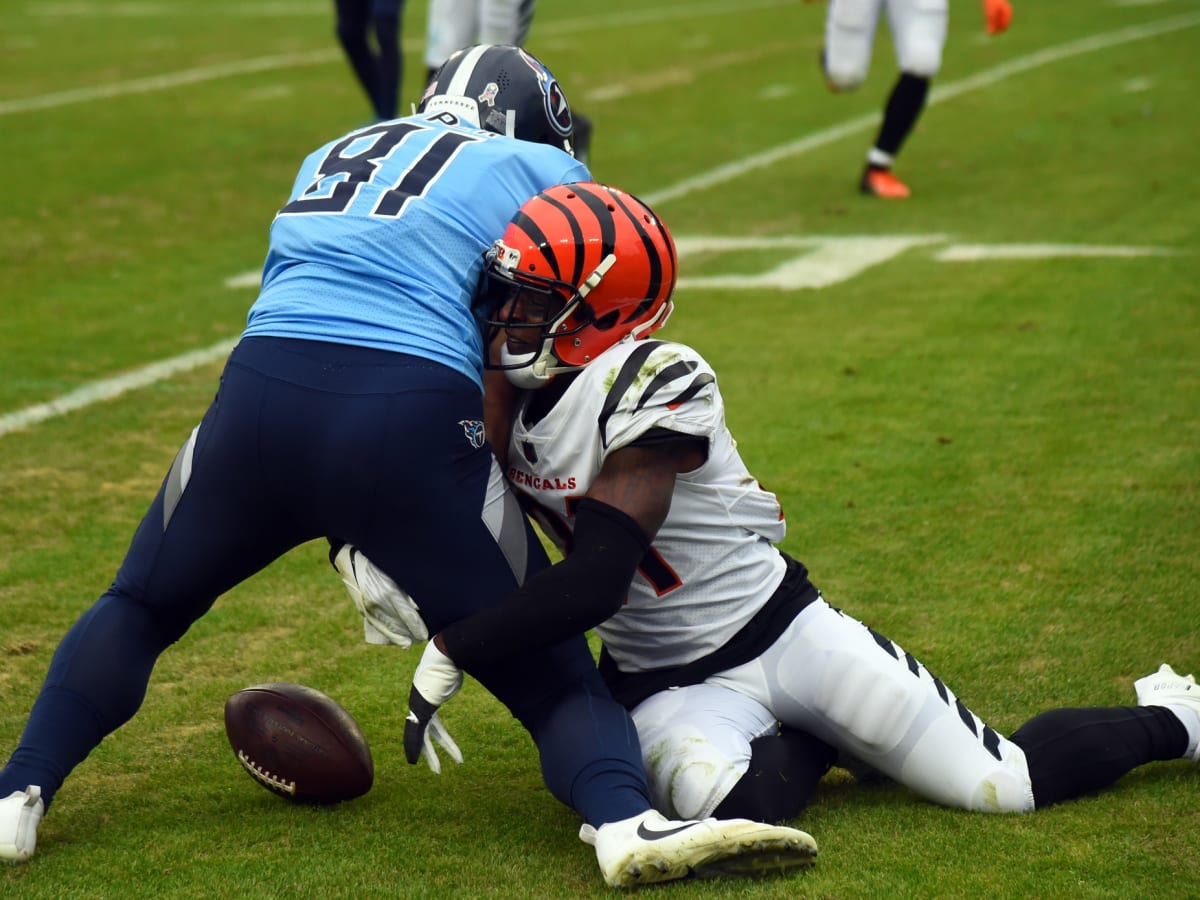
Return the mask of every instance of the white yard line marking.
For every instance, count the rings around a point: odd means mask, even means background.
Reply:
[[[0,116],[169,89],[231,76],[326,64],[341,61],[343,52],[335,47],[278,55],[185,70],[178,72],[31,97],[0,101]],[[616,29],[634,24],[740,13],[746,10],[785,6],[795,0],[743,0],[743,2],[721,2],[646,9],[637,12],[565,19],[538,26],[538,34],[563,34],[581,33],[598,28]],[[53,8],[53,15],[179,15],[174,4],[120,5],[111,9],[87,4],[61,4]],[[414,39],[403,43],[404,52],[417,54],[423,52],[423,40]],[[281,4],[277,7],[257,7],[257,11],[271,16],[287,8]],[[244,12],[255,14],[255,9],[247,8]],[[328,15],[328,8],[322,7],[322,13]]]
[[[967,92],[992,85],[1008,77],[1073,57],[1123,44],[1158,36],[1200,25],[1200,14],[1193,13],[1077,40],[1018,58],[952,83],[932,89],[928,101],[931,106]],[[842,138],[875,127],[880,119],[880,113],[871,113],[806,136],[793,142],[778,146],[682,181],[666,189],[642,194],[642,199],[652,206],[695,193],[738,178],[753,171],[832,143]]]
[[[233,337],[210,347],[160,361],[122,375],[89,384],[53,400],[0,416],[0,436],[115,396],[222,358],[237,342]],[[1200,15],[1190,14],[1087,38],[1046,49],[932,91],[929,102],[938,102],[997,82],[1012,75],[1078,55],[1199,25]],[[647,203],[656,204],[700,191],[855,133],[876,123],[878,115],[859,117],[801,139],[690,178],[664,190],[642,195]],[[204,80],[204,73],[220,69],[234,71],[261,71],[279,66],[265,64],[267,60],[305,59],[335,55],[326,50],[289,57],[272,57],[224,66],[126,83],[142,85],[143,91]],[[82,96],[82,90],[40,98],[72,96],[68,103],[131,92],[109,85],[109,93]],[[21,108],[45,108],[63,103],[33,105],[39,98],[0,103],[0,115]],[[233,278],[259,278],[258,271]],[[774,2],[752,5],[779,5]]]
[[[96,403],[117,397],[130,391],[224,358],[236,343],[236,339],[225,339],[207,348],[190,352],[145,366],[112,378],[87,384],[76,390],[50,401],[0,416],[0,436]]]
[[[676,236],[676,245],[680,259],[703,254],[707,258],[747,250],[774,251],[772,268],[755,271],[728,272],[720,275],[689,275],[678,279],[678,289],[773,290],[791,291],[826,288],[850,279],[875,266],[882,265],[912,248],[946,243],[951,239],[944,235],[850,235],[828,236],[810,234],[763,236]],[[946,263],[1061,258],[1134,258],[1175,256],[1184,251],[1152,246],[1055,244],[1051,243],[977,244],[952,244],[932,252],[932,260]],[[260,280],[259,269],[225,279],[226,287],[240,289],[258,288]]]
[[[1155,256],[1178,256],[1178,251],[1168,248],[1140,246],[1106,246],[1084,245],[1042,244],[1027,243],[990,245],[970,244],[956,244],[945,248],[934,255],[934,259],[941,262],[1062,258],[1135,258]]]
[[[883,264],[911,248],[946,241],[942,235],[876,235],[824,237],[766,238],[681,237],[676,241],[680,259],[701,253],[710,258],[716,254],[745,249],[787,251],[804,251],[799,253],[776,252],[774,267],[760,272],[679,278],[677,288],[685,289],[778,290],[820,289],[848,280],[874,266]]]
[[[103,99],[153,92],[212,80],[229,76],[324,64],[341,58],[341,50],[324,49],[314,51],[257,58],[215,66],[196,68],[173,73],[20,99],[0,101],[0,116],[21,112],[46,109]]]

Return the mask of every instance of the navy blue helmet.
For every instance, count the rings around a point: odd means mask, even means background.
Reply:
[[[505,45],[478,45],[455,52],[442,66],[431,80],[417,109],[417,113],[448,112],[478,128],[523,140],[556,146],[573,154],[572,144],[574,124],[570,106],[556,78],[539,60],[522,48]]]

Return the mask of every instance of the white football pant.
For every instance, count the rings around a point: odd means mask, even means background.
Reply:
[[[428,7],[425,63],[430,68],[437,68],[455,51],[477,44],[523,45],[529,29],[535,4],[534,0],[430,0]]]
[[[931,78],[940,70],[948,23],[948,0],[829,0],[825,24],[824,65],[827,79],[837,90],[852,90],[864,83],[869,70],[874,39],[881,11],[886,7],[899,71],[920,77]]]
[[[774,731],[776,722],[812,734],[934,802],[951,807],[984,812],[1027,812],[1034,808],[1032,787],[1024,752],[981,721],[905,650],[819,599],[804,609],[774,644],[753,661],[710,677],[706,683],[663,691],[647,699],[633,711],[655,806],[669,816],[685,819],[709,816],[749,767],[751,740]]]

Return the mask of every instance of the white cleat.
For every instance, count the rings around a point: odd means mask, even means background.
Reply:
[[[817,845],[810,835],[797,829],[766,824],[744,819],[683,821],[668,820],[656,811],[649,810],[632,818],[603,825],[598,829],[585,824],[581,829],[579,838],[595,848],[599,865],[606,883],[614,887],[629,887],[690,877],[707,878],[726,876],[761,876],[781,874],[796,868],[810,866],[816,861]]]
[[[1196,717],[1196,728],[1189,728],[1189,735],[1200,734],[1200,689],[1194,676],[1190,674],[1185,676],[1177,674],[1170,665],[1163,663],[1157,672],[1137,680],[1134,685],[1139,706],[1166,706],[1193,712]],[[1200,763],[1200,740],[1192,738],[1185,755],[1194,762]]]
[[[23,791],[16,791],[0,801],[0,860],[12,863],[27,861],[33,854],[36,846],[37,829],[45,812],[39,785],[30,785]]]

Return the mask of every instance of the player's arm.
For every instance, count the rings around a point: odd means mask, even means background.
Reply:
[[[610,454],[595,482],[577,509],[571,549],[564,559],[534,576],[499,605],[481,611],[448,627],[429,641],[413,678],[404,733],[406,760],[415,764],[424,755],[435,772],[440,770],[434,743],[441,743],[459,763],[463,757],[439,721],[438,709],[461,688],[463,669],[472,669],[580,634],[610,617],[621,607],[639,563],[669,511],[676,473],[696,468],[706,460],[707,444],[701,439],[652,431],[641,445],[629,445]]]
[[[558,563],[542,571],[498,605],[485,609],[448,627],[434,638],[438,648],[461,668],[469,669],[490,664],[510,655],[550,644],[584,632],[615,614],[623,603],[636,570],[669,510],[677,473],[694,469],[706,461],[707,441],[679,434],[653,433],[644,441],[613,452],[578,507],[570,552]]]

